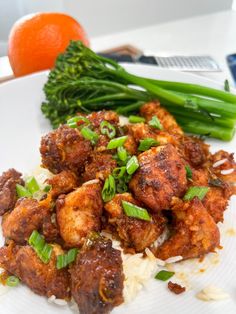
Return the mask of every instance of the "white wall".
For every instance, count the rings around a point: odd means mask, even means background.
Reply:
[[[165,22],[191,16],[204,14],[224,10],[231,9],[233,0],[63,0],[64,10],[79,20],[85,27],[90,36],[97,36],[114,32],[118,32],[127,29]]]

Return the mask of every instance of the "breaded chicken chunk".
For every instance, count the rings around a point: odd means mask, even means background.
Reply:
[[[93,112],[91,114],[87,115],[87,117],[91,123],[91,125],[93,129],[99,136],[97,143],[94,147],[95,151],[102,152],[107,150],[107,144],[109,143],[110,139],[106,134],[102,134],[101,129],[101,124],[104,120],[110,124],[115,128],[117,134],[117,129],[119,121],[119,117],[117,113],[113,111],[101,110],[103,111]]]
[[[172,135],[165,131],[156,129],[151,127],[145,123],[137,123],[133,124],[130,124],[125,126],[126,133],[128,137],[124,144],[124,146],[131,155],[139,153],[138,152],[138,147],[140,143],[140,141],[147,138],[151,138],[157,141],[159,146],[160,145],[165,145],[169,143],[175,145],[177,144],[176,140]]]
[[[17,198],[16,188],[16,184],[24,184],[24,183],[21,177],[23,175],[14,169],[10,169],[7,171],[2,173],[0,177],[0,215],[2,215],[8,211],[14,208]]]
[[[50,192],[51,196],[53,199],[58,197],[61,194],[65,194],[70,192],[76,188],[79,184],[78,179],[75,174],[71,171],[67,170],[65,170],[61,172],[49,179],[47,179],[46,183],[51,186],[51,190]]]
[[[67,195],[63,195],[59,197],[56,203],[57,222],[59,227],[60,234],[64,241],[67,247],[79,247],[83,244],[86,237],[91,231],[100,231],[100,217],[102,213],[103,203],[101,196],[101,187],[99,183],[92,183],[90,184],[85,184],[75,190]]]
[[[184,163],[178,154],[176,149],[170,144],[164,146],[154,147],[146,151],[138,156],[139,168],[133,176],[129,184],[129,186],[134,195],[135,199],[136,199],[143,203],[149,208],[156,212],[163,209],[169,209],[171,203],[172,197],[176,196],[181,197],[186,190],[187,186],[186,172]]]
[[[110,201],[105,204],[105,210],[109,213],[109,217],[108,221],[111,225],[115,227],[119,237],[126,248],[134,248],[136,252],[140,252],[151,245],[160,235],[163,231],[165,226],[165,220],[163,216],[159,214],[152,215],[152,221],[146,221],[127,216],[124,212],[122,205],[122,200],[140,206],[140,204],[133,198],[131,194],[127,193],[122,194],[118,194]]]
[[[84,182],[97,178],[98,179],[105,180],[112,172],[116,167],[117,165],[116,159],[115,161],[112,155],[112,154],[104,152],[94,152],[86,163],[85,168],[85,170],[82,176]]]
[[[17,244],[24,244],[28,239],[33,231],[33,230],[37,230],[41,228],[44,221],[45,217],[49,215],[49,210],[47,207],[41,206],[37,200],[29,198],[22,198],[18,200],[14,209],[3,217],[2,225],[2,229],[4,237],[10,239],[14,240]]]
[[[0,265],[6,270],[17,277],[33,291],[37,294],[48,297],[55,295],[54,296],[59,299],[70,299],[70,282],[68,270],[66,269],[56,270],[56,256],[63,253],[63,252],[58,245],[53,246],[53,251],[50,260],[48,264],[43,263],[39,258],[33,249],[29,246],[21,246],[15,245],[12,240],[9,245],[4,247],[0,248]]]
[[[220,234],[217,226],[213,219],[196,196],[191,202],[177,202],[173,209],[174,221],[174,228],[173,233],[157,250],[155,254],[159,259],[165,260],[170,257],[181,256],[185,259],[199,257],[209,252],[213,252],[218,245],[219,247]]]
[[[112,241],[99,236],[96,239],[95,235],[93,239],[90,238],[84,246],[70,270],[72,285],[71,289],[72,295],[79,307],[80,314],[108,314],[116,306],[120,305],[123,301],[123,283],[124,279],[121,255],[121,251],[112,248]]]
[[[236,181],[236,163],[234,159],[234,155],[235,154],[226,152],[226,151],[221,150],[212,155],[211,158],[211,169],[214,173],[218,177],[229,184],[232,188],[234,194],[236,194],[236,185],[235,187]]]
[[[193,168],[192,174],[192,178],[191,185],[196,186],[208,186],[209,190],[206,195],[202,201],[203,204],[216,223],[223,222],[223,214],[227,207],[229,199],[232,194],[232,190],[230,186],[225,182],[213,175],[206,169],[201,169],[195,170]]]
[[[140,110],[141,115],[145,117],[147,121],[151,120],[153,116],[156,116],[160,121],[164,129],[168,131],[171,134],[178,134],[182,135],[183,133],[182,129],[181,128],[177,123],[175,119],[165,108],[161,107],[159,102],[149,102],[142,106]]]
[[[192,166],[196,168],[200,168],[201,167],[206,163],[210,156],[209,147],[209,145],[208,145],[198,138],[197,137],[189,136],[181,136],[183,137],[179,137],[179,139],[177,147],[179,152],[186,161]]]
[[[113,111],[107,110],[101,110],[103,111],[93,112],[91,114],[87,115],[87,117],[95,129],[100,130],[100,126],[103,121],[107,121],[108,122],[114,126],[117,126],[119,122],[119,117],[117,113]]]
[[[57,129],[49,133],[42,137],[41,142],[40,151],[42,159],[42,166],[48,169],[55,174],[60,172],[64,170],[70,170],[76,173],[79,173],[83,171],[85,161],[87,160],[92,150],[91,142],[83,137],[78,129],[71,128],[66,125],[62,125]]]

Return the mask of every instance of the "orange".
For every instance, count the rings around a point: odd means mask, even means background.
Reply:
[[[82,26],[73,18],[67,15],[59,13],[37,13],[35,14],[27,15],[16,22],[13,26],[9,35],[8,50],[8,56],[13,72],[16,77],[46,69],[50,69],[54,66],[56,58],[60,53],[64,52],[70,41],[71,40],[81,40],[87,47],[89,44],[86,34]]]

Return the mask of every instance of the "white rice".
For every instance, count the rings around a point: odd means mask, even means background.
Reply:
[[[99,183],[99,180],[98,179],[94,179],[89,181],[88,181],[83,184],[84,186],[93,184],[98,183]]]
[[[229,294],[225,293],[222,289],[212,285],[210,285],[200,291],[196,296],[197,298],[203,301],[215,301],[227,299],[229,298]]]
[[[170,264],[181,261],[182,259],[183,261],[183,257],[181,256],[173,256],[175,257],[171,257],[165,260],[166,265],[167,264]]]
[[[125,277],[124,284],[124,288],[123,292],[125,303],[128,303],[134,299],[138,293],[147,283],[154,275],[158,270],[158,266],[155,257],[149,249],[146,249],[147,256],[144,258],[142,253],[134,254],[135,255],[127,254],[122,254],[123,265],[123,269]]]
[[[226,162],[228,160],[226,158],[215,162],[212,166],[214,168],[216,168],[220,166]]]
[[[119,116],[119,120],[120,126],[123,126],[128,124],[129,122],[128,118],[124,116]]]
[[[221,173],[222,175],[226,175],[230,174],[234,172],[234,169],[232,168],[230,169],[222,170]]]
[[[48,298],[48,302],[52,304],[55,304],[60,306],[64,306],[68,305],[67,301],[66,301],[63,299],[58,299],[54,296],[56,295],[52,295],[52,296]]]

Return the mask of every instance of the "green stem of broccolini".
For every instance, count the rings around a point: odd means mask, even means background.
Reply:
[[[72,41],[64,54],[60,55],[57,60],[55,68],[50,72],[48,80],[44,87],[46,98],[46,102],[42,104],[42,110],[46,117],[50,119],[53,127],[57,127],[61,123],[65,122],[67,118],[79,111],[99,110],[102,108],[110,108],[126,114],[132,110],[136,111],[140,104],[154,99],[160,99],[163,104],[167,104],[169,108],[177,108],[191,112],[189,113],[198,111],[198,115],[206,111],[210,114],[220,114],[222,117],[235,119],[236,115],[236,95],[192,84],[169,82],[147,79],[128,73],[123,67],[112,60],[99,56],[80,42]],[[198,120],[202,122],[201,129],[207,128],[202,133],[209,133],[207,123],[203,124],[202,118]],[[183,120],[179,119],[180,125],[183,121],[186,126],[186,119],[192,121],[191,115]],[[219,137],[218,132],[210,133],[214,136]]]

